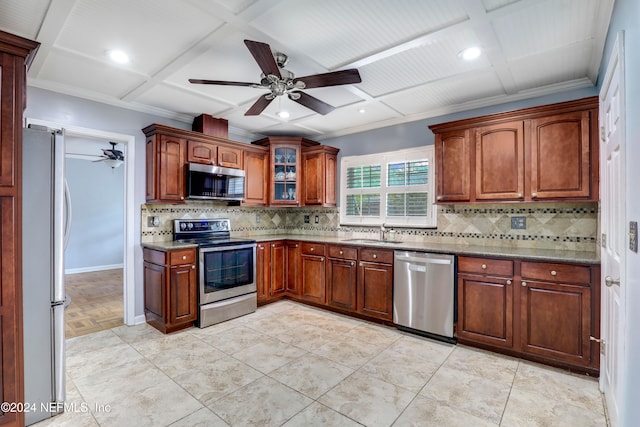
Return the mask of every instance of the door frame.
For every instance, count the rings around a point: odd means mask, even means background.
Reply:
[[[124,186],[123,190],[124,198],[124,246],[123,251],[124,257],[123,280],[123,298],[124,308],[123,319],[125,325],[134,325],[138,323],[135,313],[135,274],[134,263],[135,232],[134,228],[135,220],[134,186],[135,168],[135,136],[106,131],[63,124],[25,117],[25,126],[31,124],[45,126],[50,129],[59,130],[64,129],[65,136],[96,138],[117,142],[125,145],[124,176]]]
[[[618,129],[622,146],[620,167],[624,168],[620,173],[624,185],[621,194],[621,199],[624,204],[626,193],[626,137],[625,60],[624,31],[619,31],[616,36],[599,94],[600,112],[602,115],[603,97],[611,82],[614,72],[617,68],[619,83],[618,93],[620,98],[620,117]],[[622,227],[622,235],[618,237],[623,239],[624,243],[620,256],[620,287],[619,291],[620,309],[619,318],[617,322],[619,328],[616,332],[619,345],[616,363],[616,367],[612,370],[618,372],[618,388],[615,397],[624,400],[623,394],[625,387],[625,376],[619,372],[625,365],[626,352],[624,347],[627,324],[626,276],[627,234],[625,233],[627,217],[626,212],[626,206],[621,207],[624,216]],[[601,390],[605,395],[604,404],[608,407],[604,380],[603,369],[606,369],[606,358],[609,354],[608,343],[603,342],[605,354],[601,356],[601,372],[599,384]],[[604,294],[608,290],[604,285],[604,279],[609,273],[606,267],[606,262],[603,249],[600,249],[603,266],[601,270],[601,301],[608,301]],[[621,405],[626,403],[619,400],[614,402],[616,411],[612,412],[612,408],[606,407],[612,425],[617,425],[620,421],[620,415]],[[601,157],[600,166],[601,186],[604,178],[605,150],[602,146],[603,130],[600,126],[600,149]],[[601,338],[609,339],[603,336],[603,332],[608,330],[608,316],[601,315]],[[601,197],[606,188],[601,187]],[[605,232],[601,224],[600,229]],[[607,236],[608,241],[612,238]]]

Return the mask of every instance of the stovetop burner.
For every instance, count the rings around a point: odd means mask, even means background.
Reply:
[[[255,243],[255,240],[240,238],[234,238],[230,237],[230,223],[229,219],[184,219],[182,220],[174,220],[174,241],[198,244],[199,247],[228,246]]]

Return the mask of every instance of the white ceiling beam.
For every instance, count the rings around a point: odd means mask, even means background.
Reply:
[[[36,38],[41,44],[29,70],[29,75],[37,78],[58,37],[62,30],[66,21],[75,5],[77,0],[58,0],[50,2],[38,32]]]
[[[504,89],[506,94],[513,94],[518,92],[518,88],[505,57],[500,44],[491,24],[491,20],[484,7],[482,2],[475,0],[463,0],[464,7],[470,19],[470,23],[480,41],[483,52],[492,64],[493,68],[497,75]]]

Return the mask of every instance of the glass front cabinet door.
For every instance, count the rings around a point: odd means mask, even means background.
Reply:
[[[271,146],[271,161],[272,165],[271,170],[271,182],[272,182],[270,199],[271,205],[291,205],[296,206],[300,205],[300,150],[300,146],[294,145],[285,145],[275,144]]]

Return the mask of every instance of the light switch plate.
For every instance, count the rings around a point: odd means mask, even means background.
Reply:
[[[148,216],[147,219],[147,226],[150,227],[158,227],[160,224],[159,217],[157,216]]]
[[[315,217],[315,224],[319,224],[319,217],[317,214]]]
[[[513,216],[515,217],[511,217],[511,229],[526,229],[526,217],[522,216]]]
[[[637,254],[638,250],[638,225],[637,221],[630,221],[629,224],[629,249]]]

